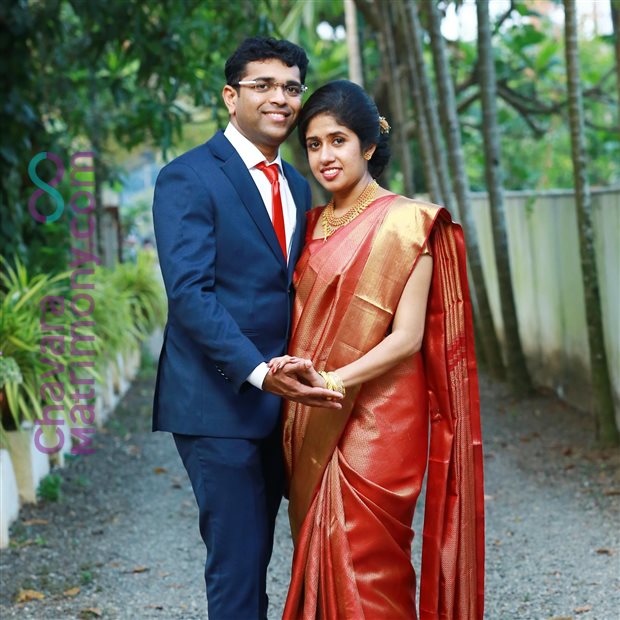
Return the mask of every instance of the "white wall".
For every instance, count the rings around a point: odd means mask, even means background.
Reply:
[[[590,410],[589,353],[579,252],[576,210],[573,191],[551,191],[547,192],[506,192],[505,201],[512,278],[521,337],[529,368],[536,384],[551,388],[563,398],[580,408]],[[612,378],[617,418],[620,425],[620,187],[592,191],[596,259],[599,278],[608,361]],[[494,319],[501,338],[503,331],[499,305],[499,294],[487,194],[473,194],[472,198],[484,272]]]

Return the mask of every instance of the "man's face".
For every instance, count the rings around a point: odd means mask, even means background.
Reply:
[[[275,156],[280,145],[292,131],[302,105],[302,97],[296,97],[285,94],[282,87],[271,88],[263,93],[256,91],[250,86],[234,86],[226,85],[222,94],[229,113],[232,124],[262,152],[271,161]],[[300,72],[297,66],[289,67],[276,58],[262,61],[254,61],[247,64],[241,81],[258,80],[267,80],[281,84],[300,83]]]

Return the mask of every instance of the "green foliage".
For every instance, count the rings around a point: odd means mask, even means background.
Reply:
[[[58,273],[67,269],[68,217],[41,227],[28,214],[28,200],[34,189],[26,171],[29,160],[39,151],[54,151],[67,163],[71,153],[79,149],[95,150],[98,166],[97,185],[114,184],[121,176],[115,155],[121,149],[158,148],[167,156],[196,144],[226,122],[226,113],[220,97],[225,59],[244,37],[253,34],[272,34],[289,38],[303,46],[311,59],[307,81],[312,91],[326,81],[348,76],[346,42],[337,36],[320,38],[316,28],[324,21],[335,30],[344,25],[343,5],[326,0],[236,0],[233,11],[226,0],[169,0],[159,3],[126,0],[119,2],[60,0],[29,2],[6,0],[0,8],[2,64],[0,68],[0,84],[6,94],[0,103],[0,210],[0,239],[5,257],[16,254],[32,273]],[[537,14],[535,1],[512,2],[512,15],[498,28],[494,38],[498,79],[506,189],[571,187],[572,173],[567,151],[566,94],[562,34],[547,16]],[[590,180],[596,186],[620,181],[620,147],[618,138],[613,71],[613,38],[608,36],[581,42]],[[484,188],[479,103],[475,101],[476,43],[459,41],[451,43],[452,67],[460,103],[464,145],[472,189]],[[367,89],[376,97],[381,111],[389,114],[377,33],[373,25],[359,18],[359,33]],[[305,158],[293,138],[286,147],[286,155],[305,171]],[[416,166],[415,179],[419,190],[425,190],[420,166]],[[58,189],[65,198],[71,194],[66,181]],[[418,148],[412,131],[411,147],[415,155]],[[398,174],[392,180],[394,187],[399,185]]]
[[[58,502],[62,496],[61,488],[62,484],[62,477],[57,473],[56,473],[46,475],[40,482],[37,491],[37,496],[41,499],[52,502]]]
[[[123,207],[121,211],[121,227],[123,232],[127,234],[132,233],[139,229],[144,229],[152,223],[150,221],[151,207],[152,206],[143,200],[134,203],[128,206]]]
[[[41,407],[38,392],[39,377],[56,364],[64,368],[65,357],[50,351],[48,357],[50,365],[45,364],[40,353],[41,329],[39,303],[41,299],[47,295],[60,295],[63,289],[61,281],[68,274],[31,276],[19,259],[15,259],[15,266],[11,266],[4,258],[0,257],[0,326],[0,349],[6,359],[11,359],[18,369],[20,374],[13,373],[12,378],[7,377],[3,387],[9,410],[16,428],[25,420],[32,421],[41,415]],[[51,371],[49,381],[55,381],[56,375]]]
[[[70,273],[32,275],[18,257],[14,259],[14,266],[1,257],[0,290],[0,389],[5,396],[9,417],[2,417],[3,428],[19,428],[23,421],[33,421],[42,415],[40,387],[43,383],[56,383],[64,385],[68,368],[72,360],[69,343],[76,336],[93,337],[78,347],[94,350],[99,369],[82,368],[82,376],[101,380],[101,371],[110,360],[147,337],[154,328],[164,323],[166,307],[162,284],[157,274],[153,256],[145,251],[139,254],[136,262],[119,265],[116,270],[98,269],[89,281],[95,285],[89,292],[94,302],[89,320],[94,324],[75,327],[70,302],[74,292],[70,287]],[[50,312],[44,313],[47,326],[58,325],[58,332],[42,328],[41,301],[47,296],[57,296],[65,299],[64,310],[57,317]],[[42,337],[53,333],[64,337],[64,343],[55,350],[48,346],[42,351]],[[69,411],[74,404],[66,388],[62,402],[65,411]],[[76,301],[76,309],[82,311],[87,309],[86,302]]]
[[[502,133],[501,142],[506,189],[532,189],[569,188],[574,185],[570,148],[570,136],[567,115],[566,72],[564,64],[564,45],[561,32],[547,18],[541,16],[536,25],[508,19],[493,39],[499,93],[498,112]],[[613,47],[603,36],[580,41],[588,155],[588,170],[591,184],[604,186],[620,182],[620,141],[618,137],[613,72],[614,66]],[[478,100],[462,112],[463,142],[472,190],[485,190],[482,138],[480,128],[482,121],[480,106]],[[474,64],[476,42],[454,42],[453,66],[457,84],[467,84]],[[472,81],[468,87],[459,91],[459,101],[463,104],[478,86]],[[536,14],[528,8],[533,3],[519,3],[514,5],[521,15]]]
[[[55,40],[57,36],[50,21],[57,3],[39,3],[36,10],[31,10],[27,3],[10,0],[0,6],[0,51],[3,61],[0,65],[0,86],[3,96],[0,102],[0,187],[0,208],[3,214],[0,220],[0,241],[5,257],[16,253],[27,263],[32,231],[36,229],[27,209],[29,182],[27,175],[27,165],[33,155],[40,150],[52,150],[57,151],[61,148],[52,132],[48,132],[38,105],[47,96],[39,65],[35,58],[38,40]]]
[[[136,262],[127,262],[120,265],[112,272],[110,279],[110,287],[118,294],[127,298],[131,322],[135,330],[135,334],[138,340],[143,340],[157,327],[162,327],[165,321],[167,307],[162,284],[157,274],[154,255],[146,250],[138,253]]]
[[[219,105],[224,60],[247,33],[268,33],[274,28],[254,0],[237,0],[235,12],[225,0],[205,2],[174,0],[152,3],[133,0],[118,2],[59,0],[41,2],[5,1],[0,8],[0,52],[4,60],[0,69],[0,84],[7,95],[0,103],[0,188],[0,240],[5,257],[15,254],[34,271],[62,271],[67,238],[62,226],[37,226],[28,213],[28,198],[34,189],[27,174],[28,161],[39,151],[54,151],[66,162],[70,153],[83,148],[95,151],[99,170],[98,184],[112,183],[119,175],[107,153],[114,143],[129,149],[149,142],[168,152],[197,107],[208,109],[215,118],[224,114]]]
[[[7,357],[3,355],[0,359],[0,389],[3,389],[7,383],[11,382],[17,384],[21,384],[23,381],[23,377],[16,361],[13,357]]]
[[[146,250],[138,253],[136,262],[128,262],[118,265],[112,270],[100,267],[95,270],[94,281],[94,288],[90,290],[94,303],[92,318],[94,325],[91,329],[99,345],[100,352],[97,359],[100,370],[119,353],[126,351],[148,337],[153,330],[165,322],[166,304],[163,285],[157,273],[154,256]]]
[[[343,27],[344,21],[342,5],[328,0],[316,0],[312,2],[293,0],[273,1],[265,0],[262,12],[268,15],[275,28],[274,35],[291,41],[303,47],[310,61],[305,82],[311,92],[328,81],[347,77],[347,53],[345,41],[335,37],[323,39],[318,36],[317,29],[323,22],[335,30],[338,26]],[[283,146],[284,156],[295,164],[298,169],[312,182],[312,176],[307,165],[306,154],[302,151],[295,132]],[[313,194],[320,196],[323,190],[317,183],[313,188]]]
[[[56,76],[60,81],[55,88],[66,91],[60,102],[61,108],[53,110],[74,134],[91,137],[94,130],[102,142],[112,137],[119,143],[131,147],[152,140],[166,151],[180,135],[183,123],[189,119],[191,106],[210,107],[221,91],[221,68],[228,52],[237,44],[233,33],[242,27],[234,12],[220,10],[228,5],[223,2],[188,2],[184,0],[170,0],[164,3],[147,3],[131,1],[107,3],[104,12],[98,2],[61,2],[56,24],[62,33],[63,44],[52,57],[52,65],[67,68]],[[258,18],[254,2],[241,1],[238,8],[244,12],[243,28],[250,28]]]
[[[101,350],[97,358],[98,370],[103,371],[109,362],[115,359],[117,354],[130,347],[138,338],[138,333],[132,322],[131,308],[129,296],[126,292],[116,290],[111,284],[112,270],[100,267],[95,270],[93,281],[95,287],[89,291],[94,301],[92,317],[94,324],[92,329]]]

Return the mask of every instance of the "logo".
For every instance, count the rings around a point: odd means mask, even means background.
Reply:
[[[65,170],[63,162],[56,154],[49,152],[40,152],[32,158],[28,166],[28,173],[30,178],[35,185],[40,188],[33,193],[28,202],[28,208],[31,215],[37,222],[46,224],[57,221],[61,216],[64,210],[65,204],[63,197],[55,188],[63,177]],[[48,183],[42,180],[37,173],[37,167],[39,163],[46,159],[52,161],[56,167],[56,173],[53,179]],[[50,215],[41,214],[37,209],[37,201],[45,194],[49,195],[56,206],[55,211]]]
[[[88,291],[95,288],[95,283],[88,281],[101,261],[93,251],[93,237],[96,227],[93,212],[95,208],[94,187],[94,152],[77,152],[72,155],[69,168],[71,186],[77,188],[68,200],[73,216],[70,222],[72,242],[70,250],[73,258],[70,264],[71,299],[67,299],[62,295],[47,295],[39,301],[41,337],[39,351],[44,370],[39,377],[39,392],[42,402],[42,417],[34,421],[36,426],[34,442],[37,449],[47,454],[59,452],[68,441],[73,454],[93,453],[92,438],[95,431],[95,381],[92,370],[95,366],[96,345],[95,322],[92,317],[96,301]],[[39,152],[28,164],[28,175],[38,188],[31,196],[28,203],[29,212],[36,222],[45,224],[57,221],[65,212],[65,200],[55,188],[65,175],[65,166],[59,155],[49,152]],[[47,159],[56,165],[56,175],[48,182],[41,180],[37,172],[37,164]],[[55,211],[50,215],[41,214],[37,208],[37,201],[46,193],[55,205]],[[49,445],[50,439],[44,440],[44,427],[51,427],[55,432],[55,445]],[[78,206],[78,198],[86,198],[86,205]],[[70,429],[63,428],[70,419]],[[83,369],[91,369],[90,374]],[[67,412],[67,402],[71,406]]]

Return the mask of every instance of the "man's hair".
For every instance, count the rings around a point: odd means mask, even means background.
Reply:
[[[225,67],[225,75],[227,84],[236,85],[244,76],[247,64],[251,62],[273,59],[277,59],[290,67],[297,66],[300,71],[301,82],[304,83],[308,62],[308,57],[303,49],[290,41],[263,37],[252,37],[244,40],[226,62]]]

